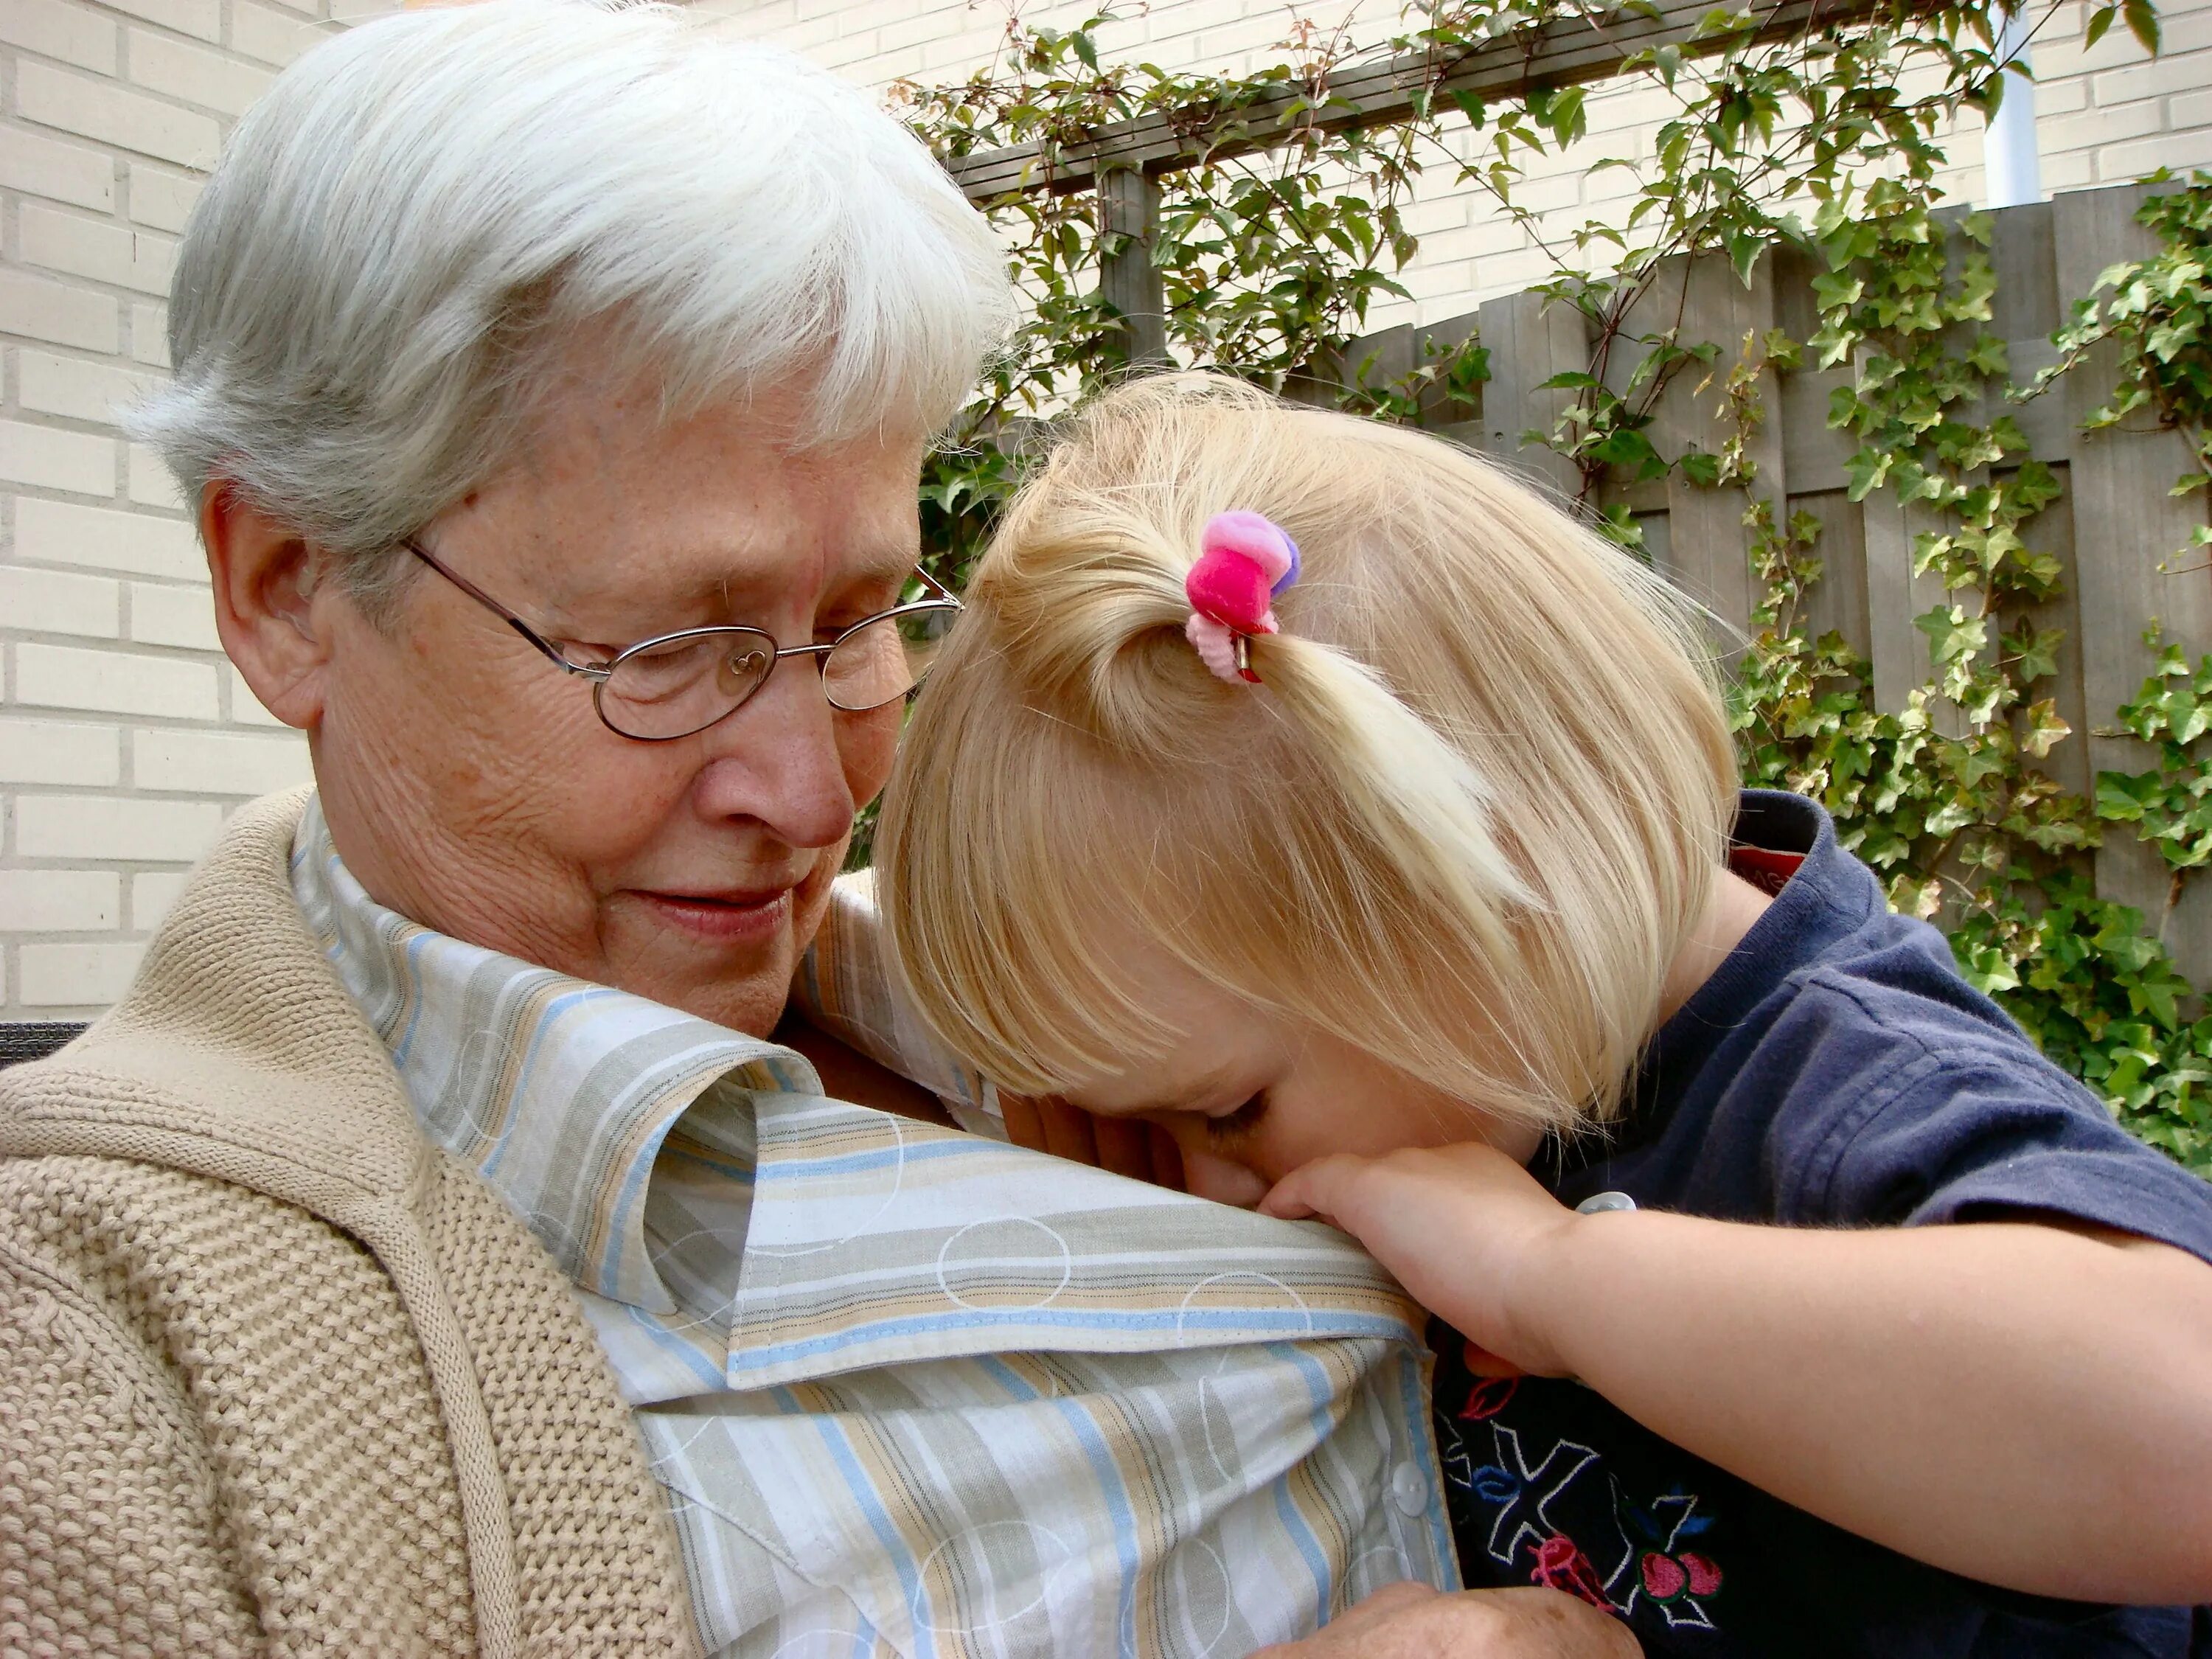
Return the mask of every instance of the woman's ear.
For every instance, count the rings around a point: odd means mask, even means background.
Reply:
[[[296,532],[270,516],[230,480],[211,478],[203,491],[198,523],[209,562],[218,634],[226,653],[262,704],[284,724],[309,731],[321,717],[330,641],[318,627],[315,587],[321,571],[315,549]]]

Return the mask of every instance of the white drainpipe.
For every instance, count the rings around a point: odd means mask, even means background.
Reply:
[[[1984,136],[1985,204],[1994,209],[2042,201],[2043,196],[2036,131],[2034,82],[2025,74],[2007,72],[2002,100]],[[2030,65],[2028,7],[2033,0],[2017,0],[2017,5],[2004,11],[1996,52],[2000,64],[2017,64],[2024,71]]]

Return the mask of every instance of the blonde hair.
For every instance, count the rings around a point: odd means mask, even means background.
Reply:
[[[877,857],[892,941],[927,1023],[1002,1086],[1042,1094],[1133,1069],[1176,1037],[1170,1014],[1144,1006],[1117,958],[1146,945],[1258,1009],[1328,1030],[1438,1090],[1502,1117],[1552,1126],[1610,1115],[1657,1013],[1668,967],[1708,904],[1735,811],[1735,761],[1724,712],[1692,608],[1657,578],[1491,463],[1419,433],[1284,404],[1224,377],[1186,374],[1135,381],[1089,407],[1011,505],[971,583],[966,615],[916,707],[884,803]],[[1184,639],[1184,582],[1208,517],[1241,507],[1276,520],[1301,544],[1303,578],[1276,602],[1284,632],[1251,642],[1259,688],[1218,681]]]

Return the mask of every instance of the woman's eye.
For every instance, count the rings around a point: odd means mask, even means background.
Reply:
[[[1205,1132],[1209,1139],[1218,1144],[1234,1141],[1253,1132],[1268,1108],[1266,1092],[1262,1091],[1253,1096],[1233,1111],[1223,1115],[1208,1116],[1205,1121]]]

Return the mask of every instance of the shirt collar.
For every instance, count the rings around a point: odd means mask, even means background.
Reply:
[[[812,1066],[795,1052],[611,988],[592,984],[430,930],[376,902],[338,859],[318,799],[309,799],[295,839],[291,866],[295,896],[341,980],[387,1048],[427,1137],[471,1165],[531,1224],[566,1274],[586,1290],[657,1314],[676,1313],[678,1305],[649,1260],[642,1230],[647,1180],[667,1132],[710,1085],[726,1076],[739,1087],[820,1094]]]
[[[702,1366],[720,1366],[725,1387],[755,1389],[901,1362],[1028,1351],[1150,1352],[1280,1341],[1377,1339],[1419,1345],[1419,1314],[1376,1264],[1332,1229],[1239,1211],[1023,1149],[825,1097],[811,1064],[783,1047],[433,932],[376,903],[338,860],[318,803],[310,801],[295,838],[291,872],[295,896],[341,979],[387,1047],[428,1137],[472,1166],[532,1227],[566,1274],[587,1292],[586,1308],[639,1400],[696,1393]],[[706,1196],[719,1249],[739,1255],[732,1295],[709,1260],[690,1260],[669,1231],[684,1199],[664,1189],[658,1269],[648,1242],[647,1194],[669,1133],[686,1116],[684,1151],[660,1186],[726,1164],[721,1188]]]

